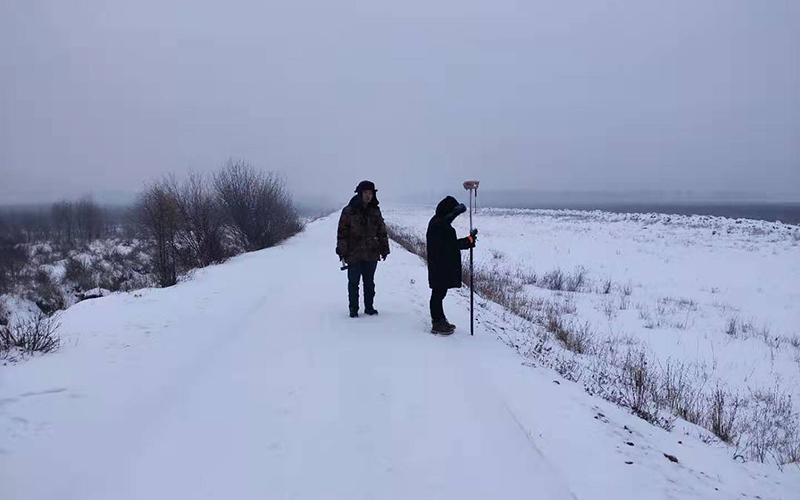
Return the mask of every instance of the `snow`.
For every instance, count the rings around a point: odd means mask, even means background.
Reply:
[[[744,393],[751,389],[778,386],[792,395],[799,412],[800,395],[800,227],[778,223],[716,217],[651,214],[621,214],[559,210],[485,209],[474,215],[474,225],[480,229],[476,266],[510,274],[520,271],[542,275],[559,268],[566,274],[584,267],[590,284],[585,293],[560,293],[529,285],[525,291],[532,296],[569,301],[575,307],[574,320],[588,323],[599,341],[625,338],[642,343],[660,364],[676,359],[691,364],[709,376],[708,388],[719,383]],[[388,209],[384,216],[389,222],[422,238],[434,207],[408,206]],[[732,319],[750,328],[733,336],[725,332]],[[469,232],[469,217],[459,217],[454,224],[459,235]],[[605,295],[600,292],[606,279],[613,281],[612,293]],[[627,298],[621,290],[628,285],[633,290]]]
[[[23,322],[33,317],[39,310],[35,303],[30,300],[17,296],[9,294],[0,295],[0,311],[3,311],[9,321],[9,324]]]
[[[695,438],[658,429],[595,397],[543,367],[533,367],[485,326],[514,327],[495,307],[482,308],[474,337],[468,336],[468,299],[463,290],[445,299],[449,319],[460,326],[451,338],[429,335],[427,272],[420,260],[392,243],[392,255],[378,267],[376,305],[381,315],[351,319],[347,315],[346,279],[333,252],[337,215],[311,223],[304,232],[279,247],[238,257],[225,264],[198,271],[192,279],[169,289],[151,289],[84,301],[67,310],[61,318],[64,345],[58,353],[0,367],[0,491],[4,499],[341,498],[509,498],[588,499],[735,498],[792,499],[800,489],[800,470],[732,461],[726,448],[705,445]],[[676,456],[680,463],[671,463],[663,453]]]

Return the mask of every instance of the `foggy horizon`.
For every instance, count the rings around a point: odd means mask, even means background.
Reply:
[[[763,4],[743,1],[673,2],[583,2],[556,6],[507,0],[428,3],[414,1],[388,7],[358,0],[331,4],[310,0],[283,5],[240,1],[219,5],[186,1],[121,3],[86,2],[74,7],[53,0],[0,5],[0,66],[4,69],[0,84],[0,205],[50,202],[93,194],[101,201],[135,195],[145,183],[169,173],[214,172],[230,158],[245,160],[257,168],[282,173],[297,202],[343,203],[360,179],[373,179],[383,198],[401,200],[448,190],[459,194],[461,181],[477,177],[486,191],[514,190],[559,193],[690,193],[699,198],[725,193],[768,201],[800,201],[800,5],[788,2]]]

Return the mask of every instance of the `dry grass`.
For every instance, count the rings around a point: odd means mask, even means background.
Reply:
[[[678,417],[711,431],[716,438],[733,446],[737,455],[749,460],[773,461],[779,464],[800,462],[800,422],[797,414],[792,412],[791,396],[777,387],[769,391],[757,390],[743,396],[721,386],[706,388],[710,376],[705,367],[670,360],[654,365],[650,360],[655,358],[642,348],[637,338],[625,335],[598,341],[588,323],[580,323],[575,316],[577,309],[571,295],[562,293],[572,288],[576,290],[586,287],[586,272],[581,267],[569,276],[557,269],[540,276],[524,271],[507,272],[497,267],[475,267],[475,291],[481,296],[506,308],[525,322],[519,329],[529,333],[511,345],[523,355],[553,369],[569,380],[582,382],[586,391],[627,408],[645,420],[668,430],[672,429]],[[653,310],[638,303],[639,316],[649,328],[670,327],[682,329],[687,327],[698,306],[693,300],[662,298]],[[390,237],[413,253],[424,256],[424,243],[408,231],[390,228]],[[756,332],[751,322],[743,322],[737,316],[729,321],[728,330],[735,336]],[[534,285],[554,291],[552,298],[533,297],[525,293],[524,285]],[[633,288],[630,283],[620,288],[620,310],[628,309]],[[613,299],[607,299],[601,307],[609,319],[615,316]],[[779,338],[779,342],[791,344],[800,351],[800,334],[792,337]],[[605,294],[610,287],[607,280],[599,290]],[[564,349],[555,349],[553,340]],[[704,434],[706,442],[713,439]]]

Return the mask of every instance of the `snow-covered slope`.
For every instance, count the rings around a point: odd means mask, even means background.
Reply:
[[[525,285],[523,292],[534,298],[558,300],[568,304],[573,321],[587,326],[596,343],[617,342],[641,344],[662,366],[675,361],[691,366],[708,389],[720,384],[741,394],[777,387],[795,400],[795,411],[800,411],[800,289],[800,227],[760,221],[704,216],[682,216],[658,214],[620,214],[558,210],[482,209],[473,219],[481,231],[475,265],[487,272],[538,275],[539,285]],[[423,238],[432,207],[394,207],[386,211],[386,219],[391,223]],[[586,279],[580,293],[553,293],[541,284],[542,278],[556,269],[568,275],[583,271]],[[468,232],[469,219],[463,216],[454,222],[460,235]],[[604,294],[607,282],[613,286]]]
[[[115,295],[74,305],[62,316],[64,347],[55,354],[0,368],[0,495],[3,499],[346,498],[545,498],[549,499],[736,498],[793,499],[800,490],[800,472],[791,468],[780,474],[773,466],[732,462],[726,450],[658,429],[587,393],[546,369],[533,367],[481,325],[507,325],[490,307],[482,311],[475,337],[468,336],[468,303],[463,292],[447,299],[448,317],[461,328],[449,339],[428,334],[426,269],[419,259],[397,247],[376,274],[378,317],[347,318],[346,281],[333,252],[336,216],[310,224],[306,231],[280,247],[238,257],[231,262],[198,272],[192,280],[169,289]]]

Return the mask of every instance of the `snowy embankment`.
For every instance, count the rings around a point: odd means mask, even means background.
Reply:
[[[781,224],[703,216],[680,216],[549,210],[480,209],[474,220],[480,232],[476,263],[480,277],[503,289],[505,302],[513,303],[534,325],[518,321],[516,330],[504,336],[522,352],[556,367],[563,374],[586,385],[588,391],[604,395],[667,427],[677,424],[674,414],[703,425],[733,444],[732,453],[747,459],[787,462],[800,457],[800,429],[796,428],[800,397],[800,227]],[[407,207],[388,210],[385,217],[398,232],[422,239],[432,207]],[[646,356],[641,392],[660,392],[663,400],[644,394],[620,394],[615,372],[606,366],[634,368],[640,355]],[[460,217],[455,224],[460,235],[468,233],[468,217]]]
[[[149,259],[138,240],[100,239],[74,246],[51,243],[18,244],[24,257],[13,274],[6,293],[0,293],[0,316],[5,316],[10,323],[23,322],[42,312],[49,315],[68,308],[82,300],[104,296],[117,291],[129,291],[149,286],[154,283],[148,273]]]
[[[695,437],[665,432],[598,398],[546,368],[533,366],[502,342],[493,330],[513,331],[516,323],[491,304],[481,309],[475,337],[468,336],[468,301],[463,290],[447,299],[448,316],[460,329],[449,339],[428,334],[426,269],[419,259],[393,244],[391,257],[376,272],[378,317],[347,318],[346,280],[333,253],[337,215],[310,224],[303,233],[276,248],[240,256],[225,264],[198,271],[191,280],[168,289],[151,289],[81,302],[63,313],[61,351],[0,367],[0,495],[3,499],[342,498],[520,498],[533,496],[550,499],[735,498],[792,499],[800,489],[800,471],[753,463],[737,464],[724,447],[705,445]]]

